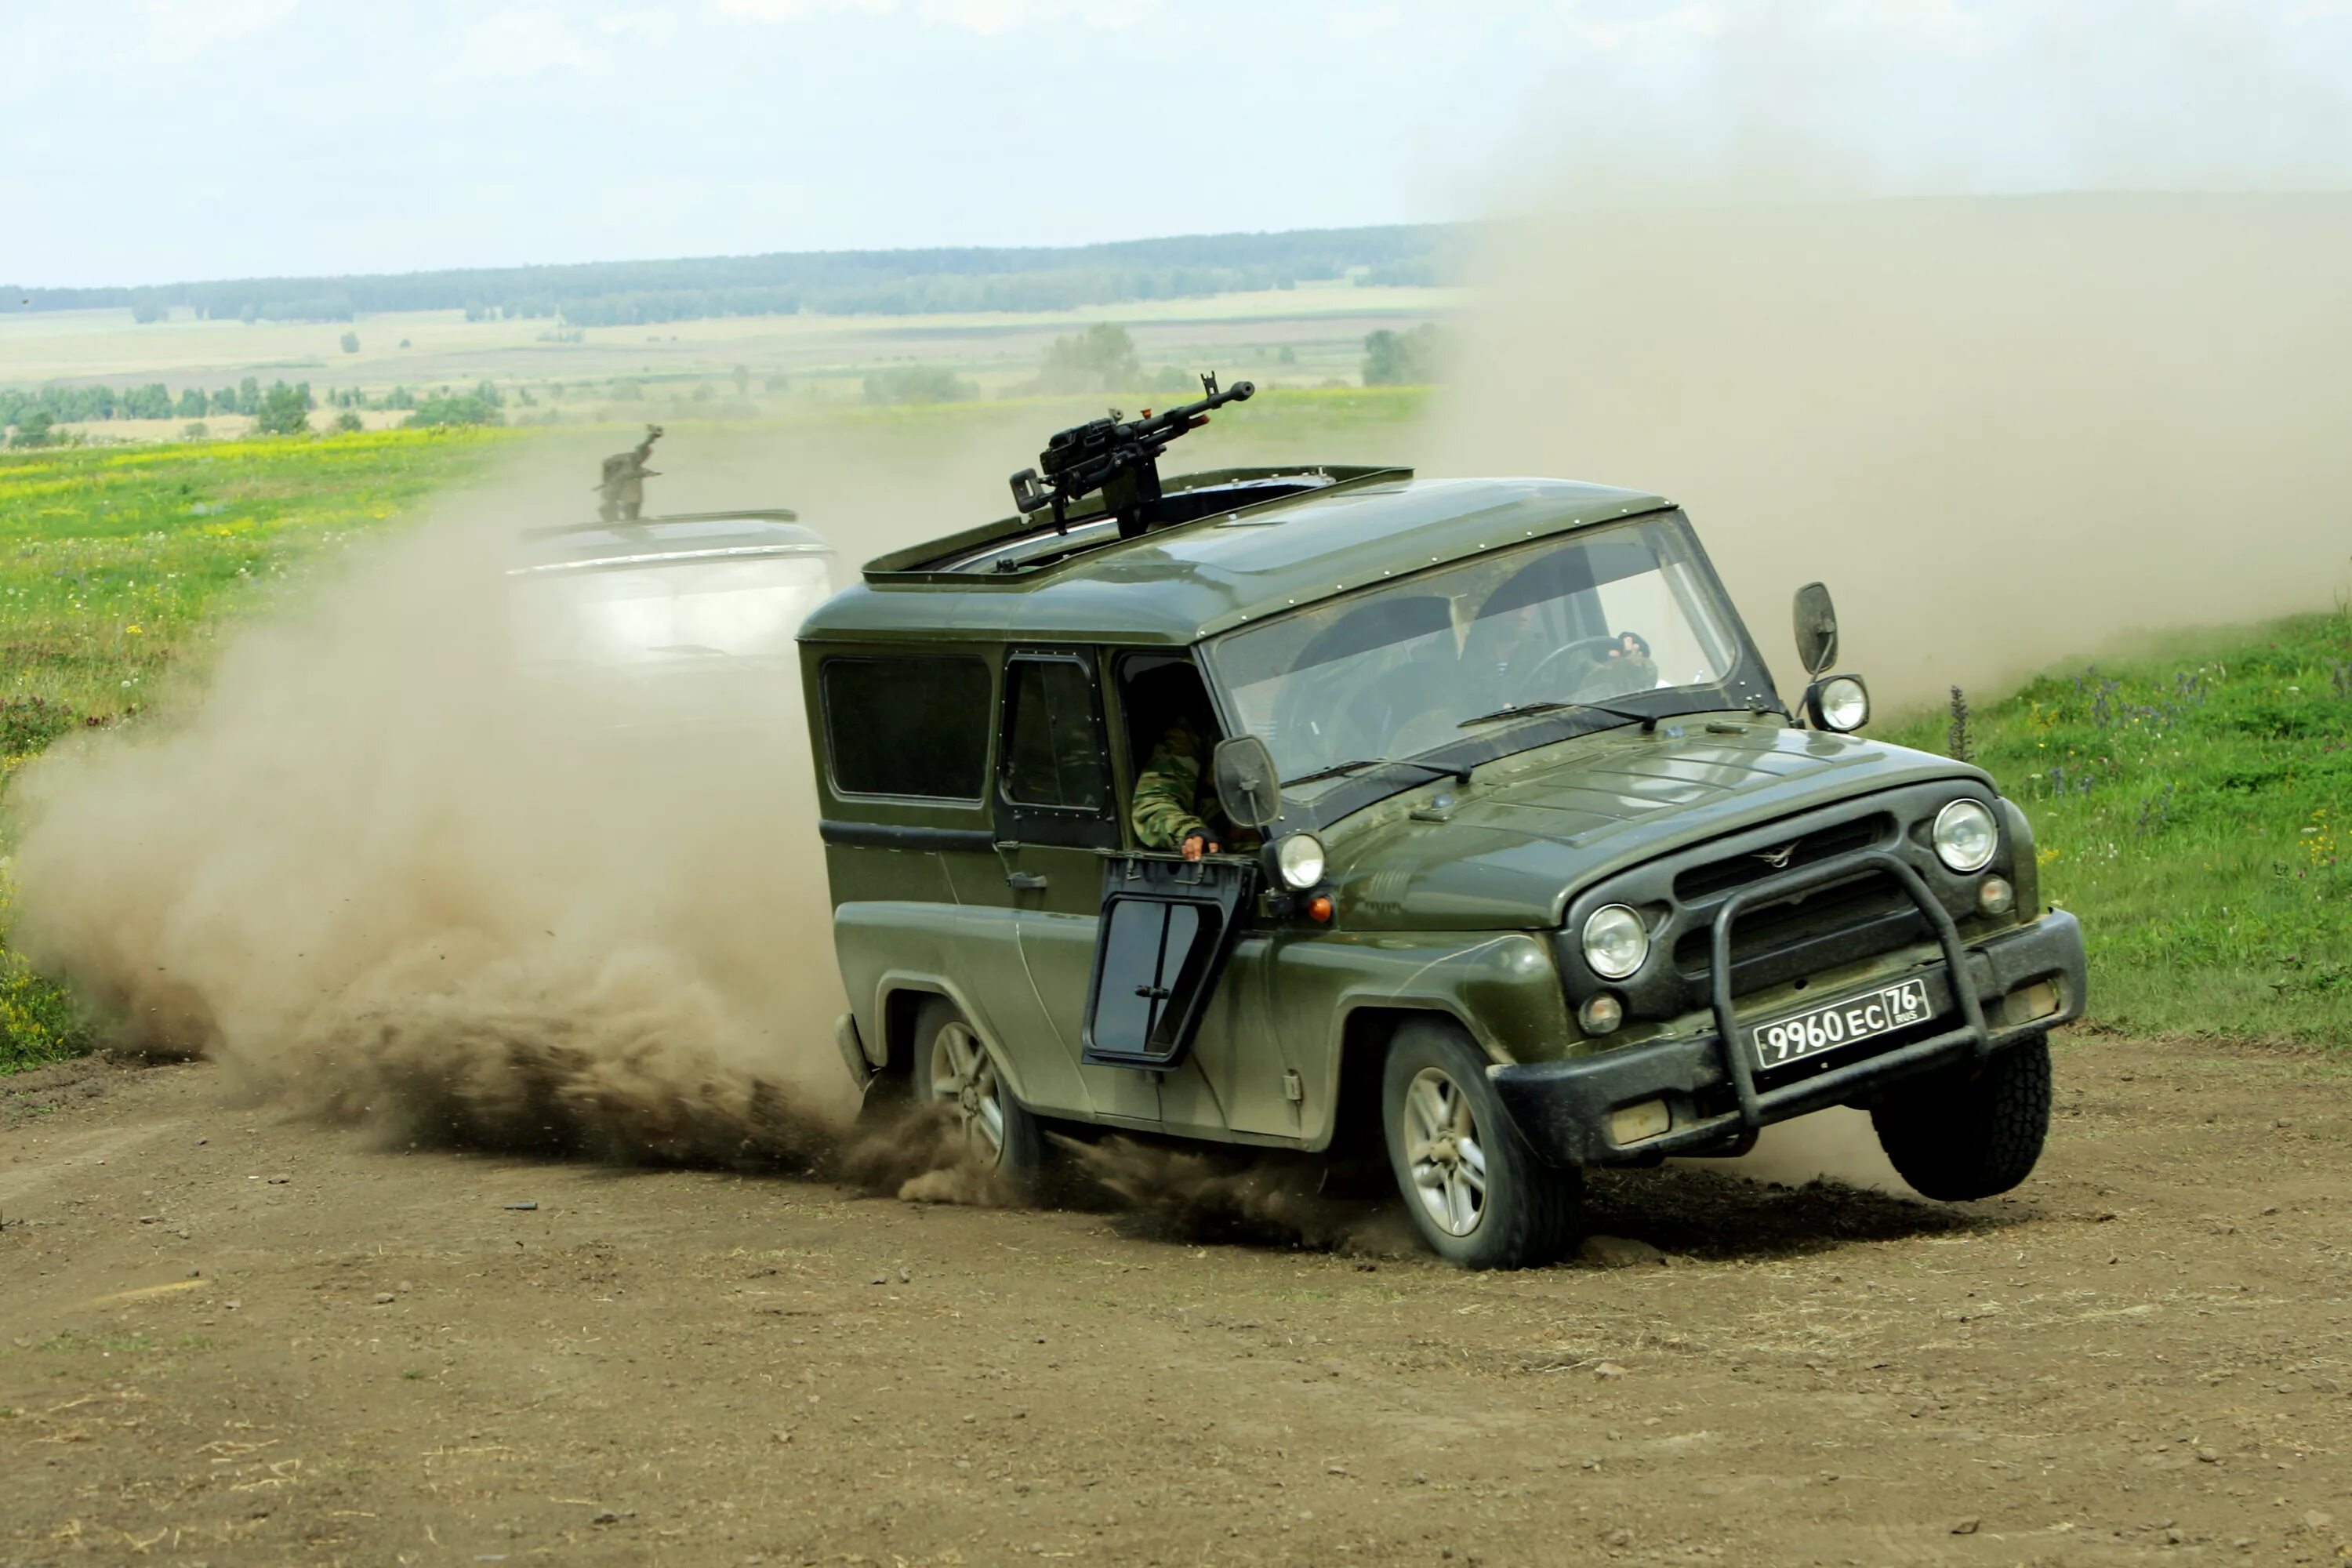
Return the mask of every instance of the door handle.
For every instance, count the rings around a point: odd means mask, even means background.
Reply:
[[[1048,878],[1043,873],[1012,872],[1007,874],[1006,880],[1008,887],[1015,890],[1027,891],[1044,891],[1048,886]]]

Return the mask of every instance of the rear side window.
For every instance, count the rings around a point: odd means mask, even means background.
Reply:
[[[975,658],[832,658],[825,660],[820,673],[827,747],[835,786],[842,794],[906,796],[978,802],[984,795],[991,689],[990,670]]]
[[[1109,792],[1105,752],[1091,671],[1087,666],[1074,658],[1019,658],[1007,665],[1007,724],[1003,774],[1005,798],[1015,805],[1093,812],[1101,810]]]

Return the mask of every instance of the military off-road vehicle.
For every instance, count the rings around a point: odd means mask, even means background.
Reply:
[[[1764,1125],[1836,1105],[1866,1107],[1895,1169],[1930,1198],[1980,1199],[2023,1181],[2042,1151],[2051,1097],[2046,1031],[2083,1009],[2084,945],[2071,915],[2040,911],[2028,820],[1976,767],[1855,736],[1869,714],[1864,682],[1834,668],[1835,614],[1819,584],[1797,595],[1797,643],[1811,684],[1784,703],[1683,511],[1657,495],[1544,479],[1421,480],[1403,468],[1231,469],[1160,481],[1151,462],[1207,402],[1146,422],[1101,421],[1055,437],[1037,475],[1014,476],[1021,515],[880,558],[809,618],[799,638],[840,968],[852,1008],[836,1028],[842,1057],[869,1093],[950,1102],[978,1154],[1013,1184],[1035,1179],[1053,1124],[1356,1156],[1382,1155],[1423,1238],[1469,1267],[1519,1267],[1553,1258],[1574,1237],[1580,1168],[1745,1152]],[[1132,793],[1177,722],[1204,728],[1202,831],[1180,846],[1145,842]]]
[[[768,509],[672,515],[530,529],[519,541],[506,569],[508,637],[517,670],[537,699],[586,705],[597,724],[647,734],[688,730],[798,725],[774,687],[780,670],[790,671],[800,623],[835,587],[832,548],[788,510]]]

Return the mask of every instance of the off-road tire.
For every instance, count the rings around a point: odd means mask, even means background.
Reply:
[[[954,1025],[971,1033],[972,1044],[995,1068],[996,1101],[1003,1116],[1003,1137],[991,1173],[1012,1197],[1033,1200],[1041,1190],[1046,1163],[1045,1137],[1039,1119],[1017,1100],[1004,1082],[997,1054],[970,1026],[957,1007],[944,997],[932,997],[919,1010],[913,1033],[911,1061],[903,1078],[908,1100],[919,1106],[940,1101],[933,1073],[934,1052],[942,1031]]]
[[[1508,1269],[1541,1266],[1557,1260],[1576,1236],[1582,1189],[1580,1172],[1547,1165],[1521,1137],[1486,1077],[1487,1058],[1452,1020],[1414,1020],[1400,1026],[1391,1043],[1382,1075],[1381,1120],[1390,1164],[1401,1197],[1424,1243],[1446,1260],[1471,1269]],[[1484,1201],[1474,1228],[1454,1235],[1434,1216],[1415,1183],[1413,1148],[1407,1142],[1407,1101],[1417,1081],[1433,1071],[1452,1083],[1475,1124],[1485,1173]]]
[[[1922,1195],[1942,1201],[1971,1201],[2008,1192],[2032,1173],[2044,1146],[2052,1104],[2052,1068],[2046,1037],[2036,1034],[2001,1050],[1982,1063],[1945,1070],[1903,1083],[1872,1104],[1871,1116],[1880,1144],[1899,1174]]]

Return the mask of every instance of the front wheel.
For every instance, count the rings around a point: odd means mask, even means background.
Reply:
[[[1383,1072],[1382,1114],[1391,1163],[1406,1207],[1426,1244],[1449,1261],[1472,1268],[1515,1268],[1551,1263],[1564,1251],[1574,1232],[1581,1194],[1579,1173],[1545,1165],[1507,1119],[1486,1073],[1486,1059],[1455,1024],[1416,1020],[1399,1028]]]
[[[2035,1166],[2046,1139],[2052,1103],[2052,1068],[2046,1037],[2036,1034],[1997,1053],[1981,1064],[1943,1070],[1900,1084],[1871,1107],[1872,1121],[1882,1148],[1902,1178],[1924,1196],[1943,1201],[1970,1201],[2010,1191],[2026,1179]]]
[[[1038,1119],[1012,1096],[991,1050],[950,1003],[936,997],[925,1005],[917,1021],[909,1088],[915,1101],[946,1105],[967,1159],[1025,1198],[1034,1193],[1044,1158],[1044,1142]]]

